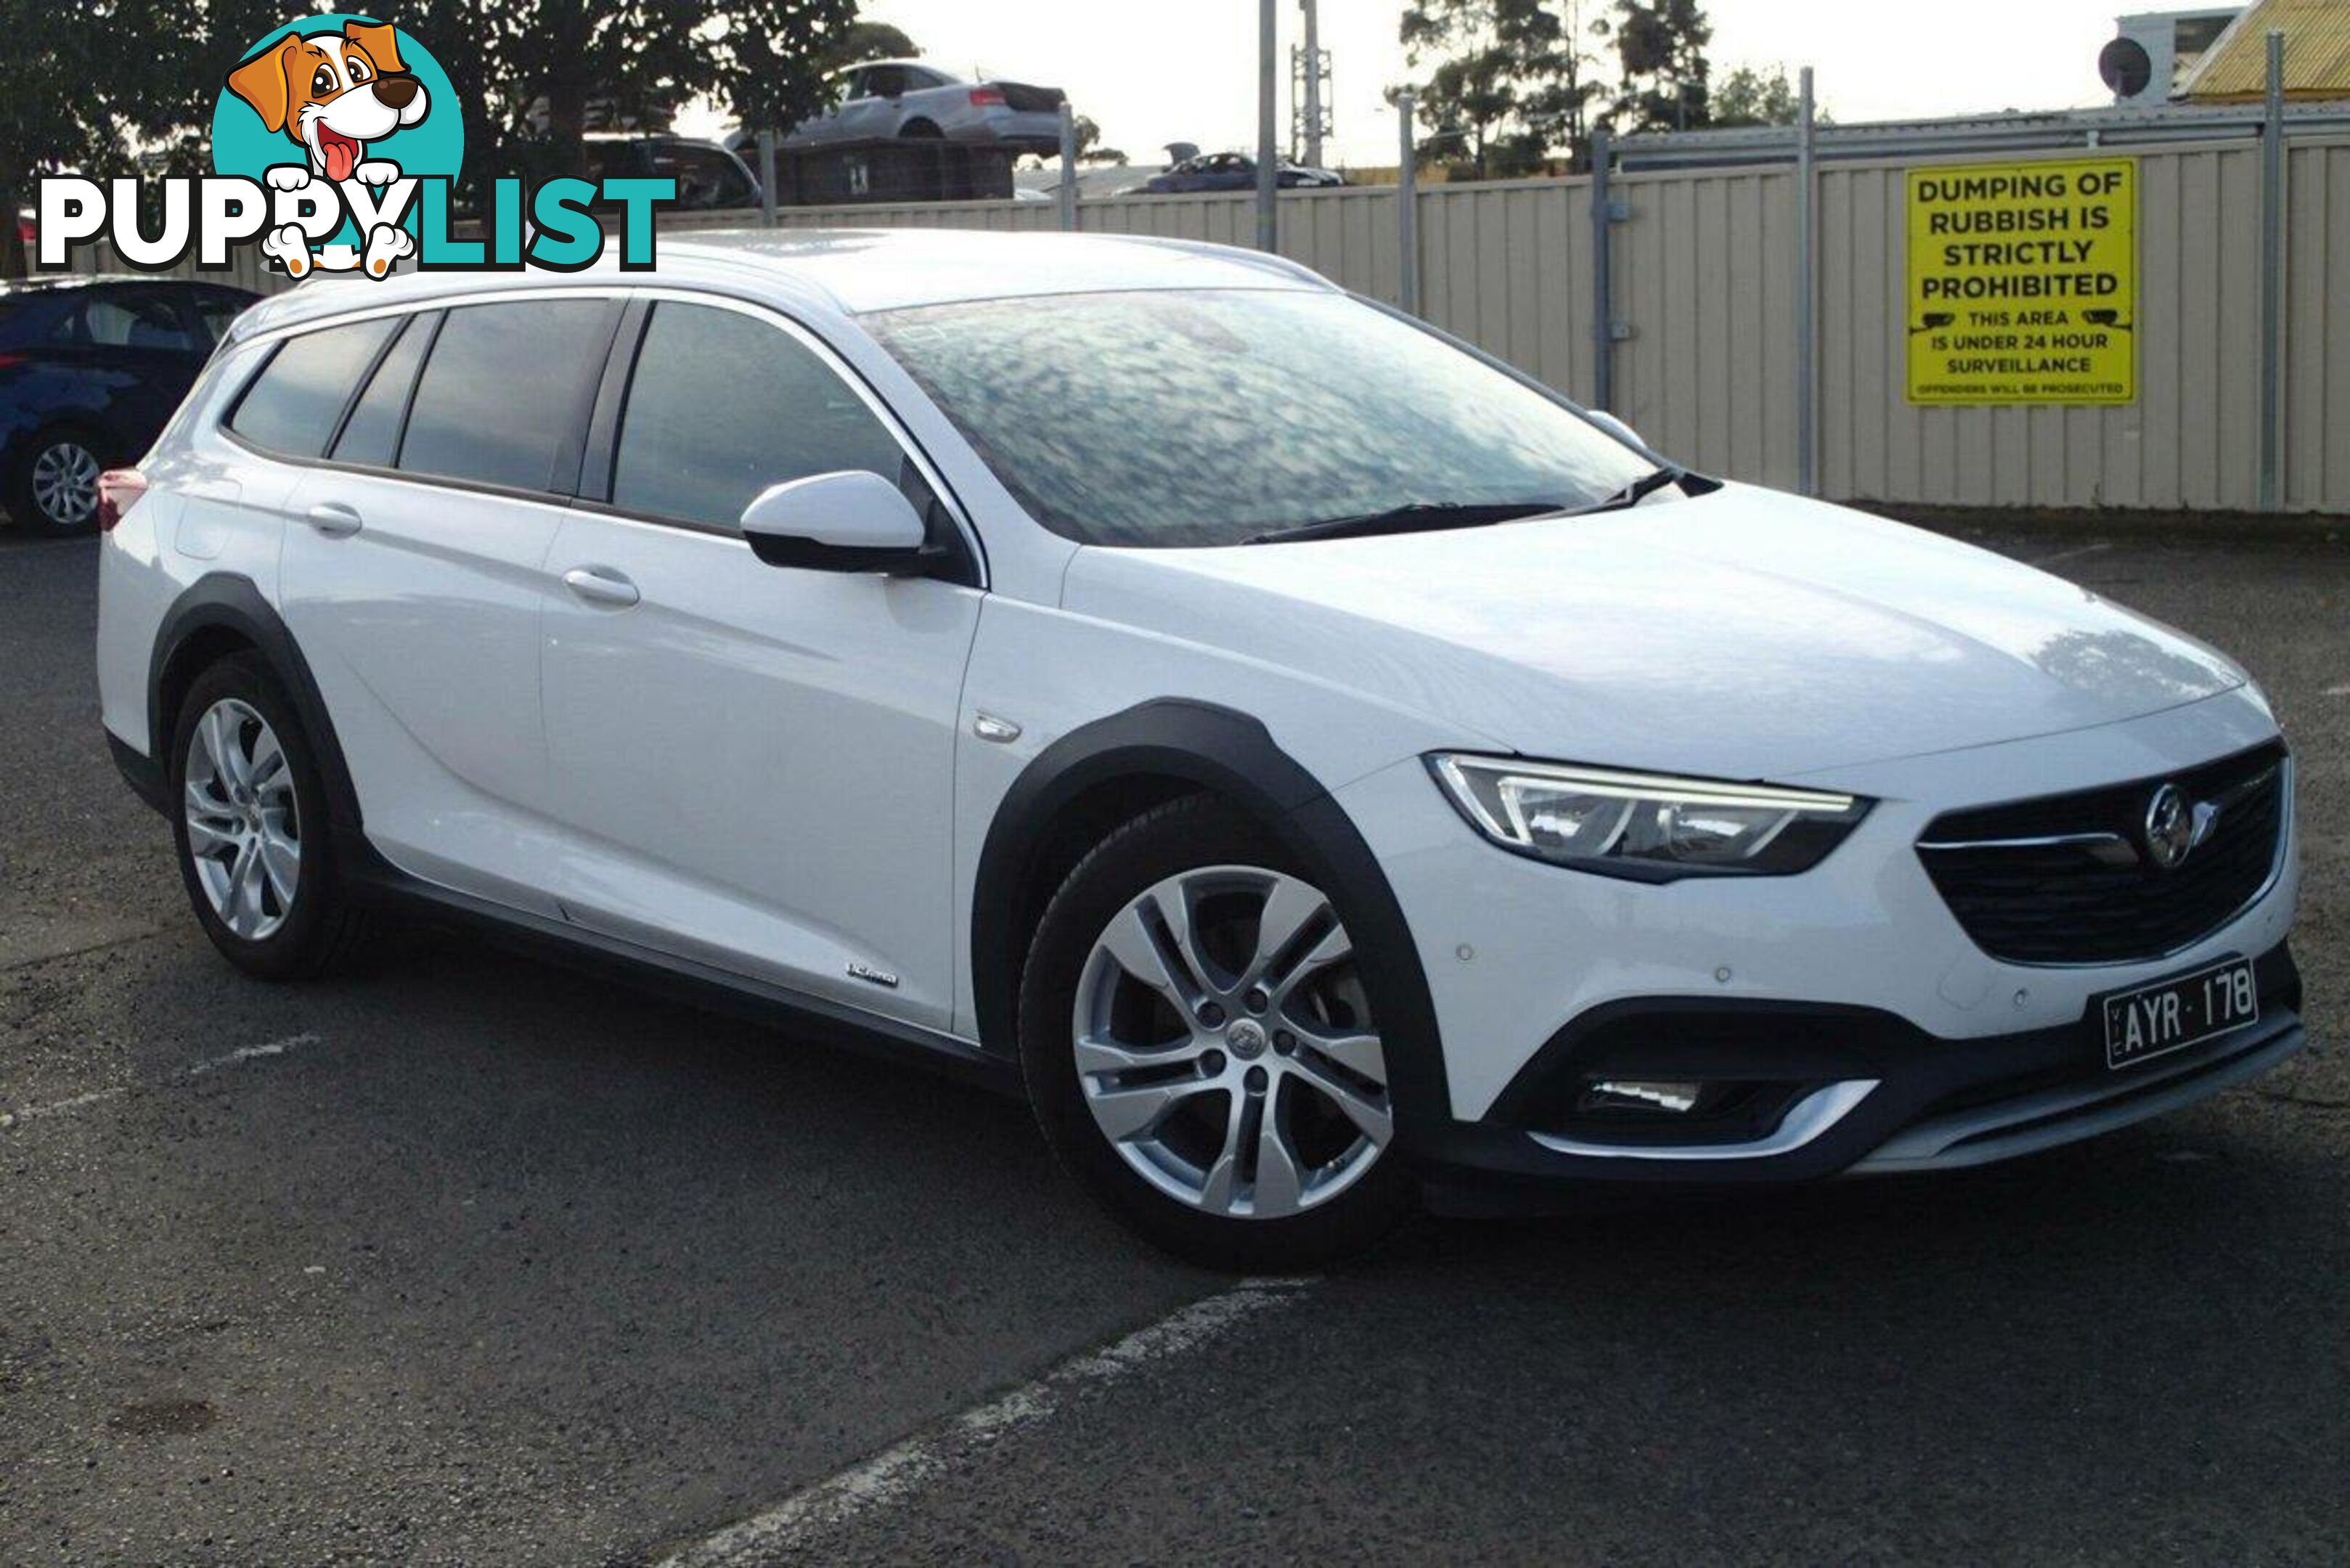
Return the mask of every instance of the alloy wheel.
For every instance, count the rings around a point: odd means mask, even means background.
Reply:
[[[55,441],[36,454],[31,472],[31,493],[36,504],[51,523],[60,526],[79,527],[94,519],[99,502],[99,464],[94,453],[79,443],[69,440]]]
[[[1394,1129],[1384,1051],[1356,968],[1351,940],[1326,896],[1302,879],[1259,867],[1222,866],[1186,872],[1156,884],[1120,910],[1097,940],[1078,979],[1072,1040],[1080,1087],[1094,1121],[1123,1160],[1161,1192],[1196,1210],[1234,1219],[1278,1219],[1325,1204],[1363,1178],[1388,1145]]]
[[[288,759],[270,726],[251,705],[226,697],[208,709],[194,728],[186,759],[183,811],[190,857],[212,911],[234,935],[249,941],[265,941],[284,925],[298,891],[301,865],[300,822]]]

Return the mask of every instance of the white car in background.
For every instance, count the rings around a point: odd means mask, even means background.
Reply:
[[[928,140],[1004,147],[1018,151],[1050,152],[1060,146],[1059,110],[1065,96],[1060,89],[1004,81],[970,83],[932,67],[911,61],[874,61],[835,74],[835,107],[799,124],[783,140],[785,148],[797,149],[879,139]]]
[[[1742,1184],[1961,1167],[2043,1148],[2189,1103],[2271,1067],[2303,1044],[2289,935],[2298,888],[2292,760],[2262,694],[2224,656],[2053,576],[1883,519],[1687,472],[1519,373],[1279,259],[1139,238],[900,232],[671,237],[659,274],[432,275],[282,295],[244,316],[141,468],[106,479],[98,656],[104,726],[124,775],[171,820],[195,919],[235,965],[274,980],[314,975],[357,948],[387,901],[523,937],[930,1062],[1025,1097],[1068,1168],[1138,1231],[1190,1257],[1238,1268],[1307,1265],[1372,1245],[1425,1198],[1448,1209],[1540,1206],[1589,1184]]]

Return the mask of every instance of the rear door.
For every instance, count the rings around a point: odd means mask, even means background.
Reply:
[[[960,691],[983,595],[966,583],[775,568],[754,556],[736,524],[746,504],[770,484],[844,469],[882,472],[929,510],[941,540],[963,541],[931,476],[879,406],[815,338],[764,310],[672,296],[651,302],[634,351],[617,356],[582,480],[583,500],[561,524],[549,562],[543,673],[553,808],[567,833],[561,899],[575,922],[678,955],[936,1028],[947,1026],[953,996],[951,902],[952,764]]]
[[[907,86],[903,67],[879,64],[861,70],[851,96],[844,105],[838,119],[840,140],[895,137],[902,113],[900,100]]]
[[[334,714],[372,843],[403,870],[463,891],[547,913],[546,762],[538,691],[538,638],[546,559],[577,480],[582,436],[620,314],[618,300],[567,292],[560,296],[468,305],[412,318],[384,348],[370,379],[291,502],[281,572],[283,608]]]

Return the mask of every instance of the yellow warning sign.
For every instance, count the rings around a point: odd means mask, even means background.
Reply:
[[[2136,397],[2136,161],[2112,160],[1920,168],[1908,171],[1908,385],[1909,400],[1921,404],[2121,404]]]

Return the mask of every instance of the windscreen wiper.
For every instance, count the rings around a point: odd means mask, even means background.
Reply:
[[[1574,514],[1584,515],[1624,509],[1637,505],[1649,495],[1669,485],[1682,483],[1691,477],[1686,469],[1668,464],[1629,483],[1600,501],[1577,510]]]
[[[1415,503],[1377,513],[1326,520],[1263,533],[1243,540],[1244,545],[1256,545],[1448,530],[1500,524],[1561,511],[1562,504],[1552,500],[1502,503]]]

